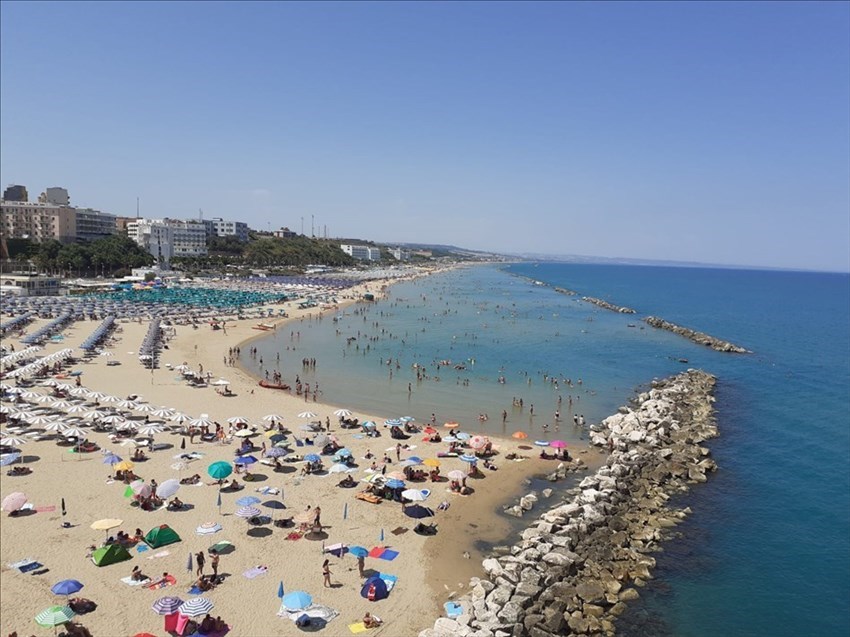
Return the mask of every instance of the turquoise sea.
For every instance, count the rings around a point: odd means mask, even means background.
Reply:
[[[847,274],[547,263],[475,266],[394,285],[385,301],[355,305],[339,313],[302,321],[252,343],[258,350],[255,358],[243,347],[242,364],[260,374],[278,368],[286,381],[318,382],[323,401],[389,417],[411,415],[419,422],[457,420],[465,430],[507,434],[523,429],[533,438],[577,440],[586,434],[572,422],[580,414],[591,424],[607,416],[652,380],[695,366],[719,376],[716,407],[720,436],[709,444],[721,470],[677,503],[694,511],[658,557],[656,576],[622,619],[619,634],[695,636],[803,635],[844,637],[850,633],[850,281]],[[729,340],[754,352],[746,355],[717,353],[672,334],[645,326],[641,319],[650,314]],[[553,290],[560,286],[636,309],[636,316],[612,313]],[[316,359],[315,368],[302,366],[303,357]]]

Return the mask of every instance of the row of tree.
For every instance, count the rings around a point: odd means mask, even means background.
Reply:
[[[125,235],[115,235],[89,242],[85,241],[69,244],[63,244],[55,240],[37,242],[27,239],[10,239],[7,241],[10,260],[30,260],[43,272],[66,275],[111,275],[134,268],[151,266],[155,261],[154,257]]]

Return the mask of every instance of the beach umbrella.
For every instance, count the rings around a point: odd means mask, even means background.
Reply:
[[[121,399],[113,395],[106,395],[102,394],[98,401],[106,403],[116,403],[121,402]]]
[[[433,517],[434,513],[432,509],[416,504],[404,508],[405,515],[415,519],[419,519],[427,517]]]
[[[177,611],[184,604],[183,600],[178,597],[172,596],[168,596],[160,598],[154,602],[151,608],[156,613],[160,615],[169,615]]]
[[[77,614],[68,606],[51,606],[36,615],[35,620],[39,625],[49,627],[54,627],[58,625],[63,624],[71,620]]]
[[[70,402],[63,400],[57,400],[53,399],[51,406],[52,409],[63,410],[67,409],[73,406]]]
[[[241,416],[234,416],[232,417],[227,419],[227,422],[233,424],[247,424],[249,421],[245,418]]]
[[[217,495],[217,506],[219,510],[219,513],[221,513],[222,500],[221,497],[221,492],[220,489]]]
[[[48,424],[52,422],[56,419],[56,416],[41,414],[36,414],[36,415],[26,418],[26,422],[32,425],[43,425]]]
[[[484,436],[476,435],[477,436],[472,436],[469,440],[470,447],[476,450],[482,449],[486,446],[490,439]]]
[[[81,386],[79,387],[75,387],[68,391],[70,394],[76,396],[81,396],[88,395],[90,391],[86,388]]]
[[[26,503],[28,499],[24,493],[20,492],[13,492],[5,497],[0,505],[1,510],[11,513],[20,510]]]
[[[193,421],[190,417],[185,414],[181,413],[174,413],[170,418],[171,421],[180,424],[182,424],[188,421]]]
[[[137,403],[133,409],[138,412],[144,413],[148,413],[152,414],[154,412],[159,410],[149,404],[145,403]]]
[[[434,458],[428,458],[423,460],[422,464],[426,466],[433,467],[439,467],[441,464],[439,460]]]
[[[220,480],[224,479],[232,473],[232,468],[230,464],[224,461],[217,461],[208,466],[208,473],[213,479]]]
[[[180,487],[181,486],[178,480],[174,479],[167,479],[157,487],[156,492],[157,497],[164,499],[169,498],[176,494]]]
[[[362,478],[361,481],[367,483],[373,484],[375,483],[385,481],[386,477],[379,473],[373,473]]]
[[[537,440],[533,443],[537,446],[539,446],[544,447],[549,446],[549,442],[545,440]]]
[[[108,424],[117,425],[123,424],[127,422],[126,418],[120,415],[116,414],[112,414],[101,418],[101,421]]]
[[[114,470],[119,471],[126,471],[130,470],[134,468],[134,463],[128,460],[123,460],[113,466]]]
[[[366,421],[361,424],[362,427],[367,428],[374,428],[378,425],[373,421]]]
[[[119,519],[103,519],[92,523],[91,528],[95,530],[103,530],[108,533],[109,529],[115,528],[123,524],[123,520]]]
[[[144,446],[145,443],[132,439],[127,439],[121,442],[121,446],[128,447],[139,447]]]
[[[84,439],[88,435],[86,431],[82,429],[75,427],[70,427],[65,430],[61,433],[65,437],[74,437],[80,439]]]
[[[256,435],[258,435],[258,432],[253,431],[249,429],[243,429],[233,433],[233,435],[237,437],[246,438]]]
[[[255,517],[260,515],[261,511],[257,508],[252,506],[241,506],[235,513],[238,517],[249,518]]]
[[[273,458],[278,457],[283,457],[289,454],[289,451],[280,447],[274,447],[268,448],[265,453],[265,457],[269,457]]]
[[[339,416],[346,417],[346,418],[351,416],[352,412],[347,409],[339,409],[335,411],[334,410],[333,414],[339,417]]]
[[[312,603],[312,597],[307,593],[303,591],[294,591],[283,596],[282,601],[283,606],[288,610],[301,610],[311,605]]]
[[[260,498],[253,496],[244,496],[236,500],[235,504],[239,506],[249,506],[261,502]]]
[[[283,420],[282,417],[276,414],[270,414],[263,416],[262,420],[268,422],[279,422]]]
[[[407,479],[404,473],[399,471],[393,471],[386,474],[386,479],[401,480]]]
[[[251,454],[246,456],[241,456],[237,458],[233,461],[235,465],[236,464],[246,466],[257,462],[259,460]]]
[[[415,421],[415,418],[410,416],[405,416],[398,418],[404,423],[409,423]]]
[[[219,379],[211,383],[211,385],[216,386],[226,386],[230,384],[230,382],[224,379],[220,378]]]
[[[16,452],[14,453],[3,454],[0,458],[0,466],[6,466],[12,463],[23,456],[19,453]]]
[[[385,425],[388,426],[399,426],[403,424],[401,420],[399,419],[387,419],[389,420],[385,420]]]
[[[424,463],[420,460],[412,458],[408,458],[399,464],[403,467],[409,467],[422,465]]]
[[[64,497],[62,498],[61,499],[61,510],[63,518],[65,515],[66,517],[66,506]]]
[[[369,552],[365,547],[357,546],[352,546],[348,549],[350,554],[354,555],[356,557],[364,557],[368,556]]]
[[[426,494],[423,490],[413,489],[408,489],[400,493],[402,497],[410,501],[415,502],[425,501],[430,493],[430,492]]]
[[[216,533],[222,530],[222,526],[217,522],[206,522],[196,527],[196,533],[199,535],[207,535]]]
[[[152,436],[159,433],[161,433],[166,430],[163,426],[156,424],[146,424],[138,427],[137,432],[139,435],[146,436]]]
[[[137,403],[132,400],[121,400],[116,403],[116,407],[123,409],[134,409],[137,407]]]
[[[343,514],[343,518],[344,520],[347,519],[348,511],[348,504],[346,501],[344,504]]]
[[[152,411],[150,414],[159,418],[170,419],[175,415],[175,411],[171,409],[167,408],[160,408]]]
[[[55,594],[68,596],[81,590],[85,586],[77,580],[71,579],[65,579],[52,586],[51,591]]]
[[[284,589],[283,584],[281,579],[279,586],[277,596],[282,600],[284,596]]]
[[[517,431],[512,434],[512,438],[523,440],[521,439],[526,439],[528,438],[528,434],[522,431]]]
[[[317,416],[318,415],[313,412],[309,411],[305,411],[298,414],[298,417],[307,419],[308,418],[316,418]]]
[[[401,480],[397,479],[391,479],[386,481],[386,486],[392,489],[402,488],[405,486],[405,482]]]
[[[463,471],[459,470],[453,470],[449,471],[447,475],[449,479],[457,481],[464,479],[466,476]]]
[[[91,410],[84,414],[83,419],[88,420],[98,420],[106,416],[107,412],[100,410]]]
[[[189,573],[193,573],[193,555],[191,551],[188,552],[187,564],[186,568]]]
[[[554,448],[561,449],[562,449],[568,446],[566,442],[562,440],[554,440],[549,443],[549,446]]]
[[[347,458],[353,457],[353,454],[350,449],[346,448],[342,448],[342,449],[337,450],[335,454],[334,453],[335,457],[343,458]]]
[[[76,404],[72,405],[65,410],[67,414],[76,414],[90,411],[88,407],[82,404]]]
[[[311,454],[307,454],[304,458],[305,461],[310,462],[321,462],[321,457],[317,454],[313,453]]]
[[[319,434],[313,439],[313,443],[315,447],[323,447],[330,442],[330,437],[326,434]]]
[[[459,432],[455,434],[455,436],[458,440],[464,441],[468,440],[472,437],[470,434],[463,432]]]
[[[459,459],[464,462],[472,464],[477,463],[478,459],[475,455],[465,454],[460,456],[459,455]]]
[[[206,414],[203,414],[198,418],[190,421],[190,425],[197,427],[211,427],[215,426],[215,422],[210,419]]]
[[[22,438],[14,436],[8,436],[0,439],[0,444],[8,446],[20,446],[27,443],[28,441]]]
[[[145,498],[149,497],[152,492],[152,487],[144,482],[145,481],[140,479],[134,481],[130,483],[129,487],[135,495]]]
[[[384,530],[385,529],[381,528],[379,537],[379,541],[382,542],[384,541]]]
[[[347,465],[338,463],[331,466],[328,470],[329,473],[340,473],[349,471],[351,469]]]

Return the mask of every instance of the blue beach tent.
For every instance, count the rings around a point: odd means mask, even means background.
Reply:
[[[366,580],[361,590],[361,596],[364,598],[369,599],[369,592],[373,585],[374,587],[374,593],[372,599],[369,601],[376,601],[387,598],[388,594],[386,583],[379,575],[375,575]]]

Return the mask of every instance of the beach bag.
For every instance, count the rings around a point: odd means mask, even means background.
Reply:
[[[311,618],[306,614],[302,614],[302,615],[298,617],[295,621],[296,626],[300,627],[304,627],[309,626],[311,622]]]

